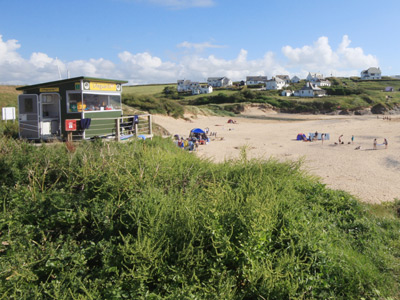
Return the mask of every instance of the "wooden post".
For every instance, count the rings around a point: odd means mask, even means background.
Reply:
[[[148,121],[149,131],[149,135],[152,135],[152,115],[148,115]]]
[[[138,135],[138,125],[136,122],[134,125],[135,136],[137,137]]]
[[[115,140],[118,141],[120,140],[120,118],[116,118],[116,129]]]
[[[69,131],[67,136],[67,140],[68,142],[72,142],[73,138],[72,137],[72,131]]]

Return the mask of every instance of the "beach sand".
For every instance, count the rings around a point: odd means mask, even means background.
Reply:
[[[190,121],[157,115],[154,116],[154,122],[164,127],[173,135],[177,134],[186,138],[192,128],[209,128],[210,132],[217,132],[216,138],[211,136],[212,141],[207,145],[200,145],[197,152],[198,156],[209,158],[216,162],[239,158],[241,149],[246,148],[248,158],[275,158],[282,161],[291,160],[303,160],[303,168],[308,174],[315,175],[330,188],[347,191],[362,201],[373,203],[392,201],[396,198],[400,199],[400,116],[393,116],[391,121],[383,120],[381,115],[378,120],[376,115],[358,116],[295,115],[283,114],[262,111],[257,108],[250,108],[243,114],[247,117],[234,117],[238,124],[228,124],[229,117],[199,116],[187,116]],[[330,134],[330,140],[309,142],[296,141],[297,133],[307,134],[317,132]],[[377,150],[373,150],[373,139],[377,137],[378,145]],[[387,150],[382,144],[385,137],[388,141],[388,146]],[[344,143],[335,145],[342,134]],[[352,135],[354,135],[354,144],[349,144]],[[355,150],[359,145],[361,149]]]

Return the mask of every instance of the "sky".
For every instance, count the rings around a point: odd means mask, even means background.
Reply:
[[[294,75],[305,78],[309,72],[318,72],[326,76],[346,77],[359,76],[361,71],[370,67],[380,67],[383,76],[400,75],[400,62],[399,58],[400,42],[396,34],[400,24],[400,0],[318,0],[289,0],[283,1],[261,0],[246,1],[226,0],[41,0],[0,0],[0,84],[32,84],[80,76],[127,80],[131,84],[172,83],[182,79],[205,82],[208,77],[226,76],[234,81],[245,80],[246,76],[257,76]]]

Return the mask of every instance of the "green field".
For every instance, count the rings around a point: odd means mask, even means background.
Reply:
[[[127,86],[123,86],[123,93],[126,94],[147,95],[154,95],[161,94],[164,88],[167,87],[176,87],[176,84],[153,84],[151,85],[147,85]]]

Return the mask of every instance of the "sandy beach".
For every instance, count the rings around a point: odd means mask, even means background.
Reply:
[[[177,134],[184,137],[188,137],[190,130],[197,127],[203,129],[208,127],[210,132],[217,132],[216,137],[211,136],[212,141],[207,145],[200,145],[196,153],[201,157],[206,157],[218,162],[239,157],[241,149],[246,146],[248,158],[268,158],[272,157],[283,161],[303,159],[303,169],[310,174],[315,175],[330,188],[344,190],[354,195],[362,201],[373,203],[392,201],[396,198],[400,198],[400,116],[391,116],[391,120],[383,120],[383,116],[370,115],[362,116],[291,115],[285,114],[278,114],[272,111],[263,111],[257,108],[250,108],[242,115],[246,117],[234,117],[238,124],[228,124],[229,117],[197,116],[187,116],[190,121],[181,119],[176,120],[170,117],[155,115],[154,122],[164,127],[173,135]],[[296,137],[299,132],[307,134],[317,132],[330,134],[330,140],[309,142],[296,141]],[[344,144],[336,144],[340,135],[343,135]],[[377,137],[377,150],[373,150],[373,141]],[[384,137],[388,140],[388,148],[382,145]],[[354,134],[354,143],[349,145]]]

